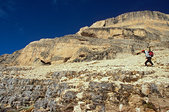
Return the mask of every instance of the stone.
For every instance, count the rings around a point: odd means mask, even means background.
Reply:
[[[72,111],[77,112],[83,112],[80,106],[80,104],[79,104],[75,106],[74,105],[74,110]]]
[[[47,107],[49,108],[50,112],[54,112],[59,111],[58,106],[56,101],[52,100],[48,102]]]
[[[66,101],[63,101],[67,103],[69,102],[69,103],[76,98],[76,92],[74,91],[68,91],[64,94],[63,94],[62,98]]]
[[[41,108],[46,109],[47,107],[48,102],[47,99],[38,99],[40,100],[36,101],[34,106],[36,106],[34,107],[40,109]]]
[[[150,93],[149,85],[147,84],[142,84],[141,88],[142,86],[141,92],[145,95],[151,94]]]
[[[156,87],[156,83],[155,85],[154,83],[150,85],[150,91],[153,93],[158,93],[159,94],[160,93],[157,86]]]
[[[57,79],[62,79],[60,78],[65,77],[65,72],[55,72],[52,74],[52,78]]]
[[[0,77],[3,77],[3,75],[1,71],[0,73]]]
[[[6,91],[5,89],[0,89],[0,96],[3,95],[5,95]]]
[[[76,96],[78,99],[82,99],[83,97],[83,92],[79,93],[78,92]]]
[[[129,99],[129,103],[130,107],[135,108],[140,107],[142,104],[142,98],[138,95],[132,95]],[[138,108],[137,110],[139,110]]]
[[[45,97],[49,98],[53,98],[57,96],[57,90],[53,88],[53,89],[48,88],[46,92]]]

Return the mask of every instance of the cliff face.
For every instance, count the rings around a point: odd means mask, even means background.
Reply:
[[[138,25],[138,27],[145,22],[147,23],[151,21],[152,22],[156,22],[153,24],[157,24],[155,23],[160,22],[166,24],[163,26],[167,26],[167,22],[169,21],[169,16],[168,14],[160,13],[162,12],[152,11],[139,11],[135,12],[131,12],[120,15],[114,18],[110,18],[99,22],[94,23],[91,27],[98,27],[98,25],[101,27],[105,26],[103,27],[119,26],[117,25],[124,27],[128,27],[127,24],[130,25],[131,25],[132,28],[133,24]],[[103,23],[99,25],[98,23]],[[136,22],[138,23],[140,24],[136,24]]]
[[[41,39],[40,41],[36,41],[31,43],[25,47],[25,48],[10,55],[5,55],[1,56],[1,64],[14,65],[40,65],[44,63],[40,63],[42,59],[45,63],[49,62],[52,64],[68,62],[74,62],[89,61],[96,60],[111,59],[115,58],[115,57],[117,53],[126,52],[130,52],[132,51],[132,47],[133,45],[135,49],[145,48],[148,44],[146,42],[139,40],[142,38],[127,40],[128,39],[119,40],[109,39],[97,38],[93,38],[85,36],[70,35],[64,37],[52,39]]]
[[[91,34],[92,32],[94,36],[95,35],[103,36],[99,34],[101,33],[103,34],[105,38],[111,37],[117,34],[122,35],[122,32],[126,32],[126,28],[130,29],[130,30],[135,32],[130,34],[131,37],[134,33],[134,35],[141,36],[141,37],[144,36],[153,40],[160,40],[165,41],[169,39],[169,15],[160,12],[154,11],[139,11],[137,12],[133,12],[127,13],[120,15],[115,18],[110,18],[105,20],[99,21],[90,26],[89,28],[80,32],[81,35],[83,35],[85,31],[85,33],[89,32]],[[106,34],[100,31],[100,32],[97,31],[93,32],[93,28],[96,29],[105,28],[109,28],[113,30],[114,32],[109,31],[107,35]],[[118,29],[119,29],[120,27],[121,31],[114,31]],[[144,29],[144,33],[143,31]],[[125,34],[124,35],[125,37]]]
[[[47,62],[51,62],[51,64],[69,62],[92,61],[91,60],[111,59],[114,58],[116,53],[122,51],[121,47],[119,47],[116,45],[112,45],[111,41],[103,39],[98,39],[86,37],[71,36],[67,36],[65,37],[53,39],[42,39],[38,41],[33,42],[28,45],[22,50],[17,53],[14,53],[10,55],[5,55],[1,57],[1,63],[15,65],[38,65],[42,64],[41,61],[42,60],[47,63]]]
[[[110,18],[105,20],[99,21],[88,27],[81,28],[77,34],[73,35],[68,35],[63,37],[52,39],[42,39],[39,41],[32,42],[21,50],[14,52],[13,54],[0,56],[0,64],[13,65],[35,65],[44,64],[50,62],[50,64],[69,62],[91,61],[92,60],[112,59],[115,58],[116,54],[122,52],[132,52],[132,53],[136,50],[144,49],[148,46],[154,47],[159,46],[168,47],[167,43],[169,39],[169,15],[162,13],[154,11],[139,11],[137,12],[133,12],[122,14],[115,18]],[[44,63],[40,63],[43,61]]]

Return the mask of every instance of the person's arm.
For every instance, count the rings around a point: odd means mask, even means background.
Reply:
[[[138,52],[138,53],[135,54],[137,55],[142,54],[140,53],[142,52]]]
[[[142,53],[142,51],[139,51],[141,52],[135,53],[138,55]]]
[[[141,51],[135,54],[137,54],[138,55],[142,53],[145,53],[145,51],[143,50]]]

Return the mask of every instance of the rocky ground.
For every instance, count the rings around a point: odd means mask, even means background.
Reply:
[[[0,68],[0,111],[3,112],[69,112],[169,112],[169,49],[163,48],[154,49],[155,56],[153,57],[154,67],[144,67],[145,58],[144,54],[138,55],[133,55],[128,53],[118,54],[116,58],[111,60],[97,60],[88,62],[66,63],[56,65],[32,66],[12,66],[8,67],[2,66]]]

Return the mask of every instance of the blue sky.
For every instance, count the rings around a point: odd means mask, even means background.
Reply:
[[[38,40],[42,38],[49,38],[60,37],[69,34],[73,34],[77,32],[81,27],[88,26],[97,21],[117,16],[124,13],[134,11],[140,11],[145,10],[158,11],[169,14],[169,0],[0,0],[0,55],[7,53],[12,53],[17,50],[19,50],[23,48],[31,42]]]

